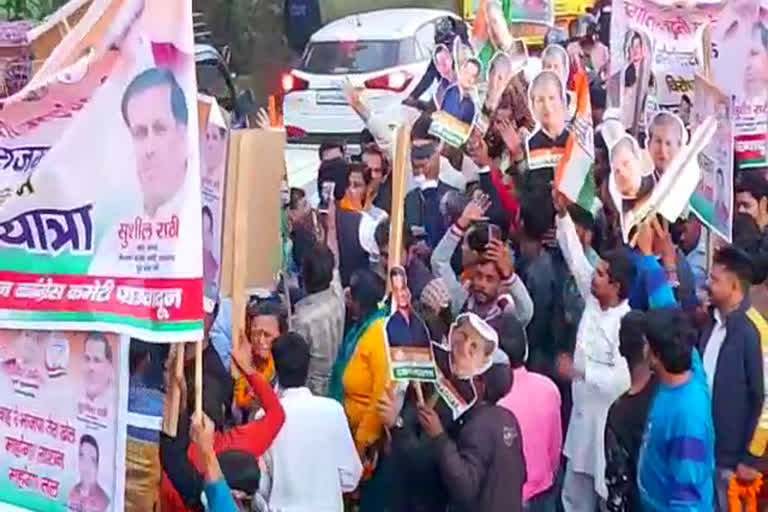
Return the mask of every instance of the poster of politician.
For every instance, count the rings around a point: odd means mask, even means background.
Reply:
[[[2,330],[0,334],[0,439],[3,449],[0,456],[0,501],[34,511],[62,511],[117,512],[122,510],[125,471],[118,471],[125,456],[126,403],[120,399],[127,397],[127,361],[128,339],[119,335],[97,332]]]
[[[681,105],[687,100],[690,104],[694,86],[694,76],[702,66],[699,58],[703,28],[721,9],[719,3],[692,2],[682,8],[671,2],[667,5],[651,0],[612,0],[610,41],[611,57],[610,67],[611,75],[623,71],[636,59],[641,41],[635,39],[633,33],[645,34],[652,39],[653,45],[652,59],[650,71],[654,80],[656,99],[660,108],[680,114]]]
[[[702,76],[696,75],[696,92],[693,113],[693,127],[698,126],[713,112],[717,126],[714,136],[698,157],[702,173],[701,179],[696,190],[691,198],[691,208],[706,225],[717,232],[720,237],[730,243],[732,234],[734,194],[733,185],[734,181],[733,172],[734,145],[733,128],[733,110],[729,97]]]
[[[768,142],[768,51],[768,23],[765,16],[768,12],[765,5],[761,10],[760,0],[732,0],[724,3],[723,9],[711,27],[711,78],[715,86],[734,101],[733,116],[735,144],[734,157],[740,168],[762,167],[768,160],[766,154]]]
[[[391,375],[393,380],[400,380],[433,381],[437,378],[430,334],[424,322],[412,306],[406,271],[403,267],[397,266],[391,269],[389,273],[389,287],[391,294],[391,313],[386,322],[385,329]]]
[[[136,0],[120,4],[102,36],[107,42],[69,68],[57,72],[36,89],[24,90],[5,101],[0,146],[30,153],[28,171],[0,175],[0,190],[11,191],[4,196],[0,217],[0,325],[12,328],[111,330],[154,341],[185,341],[202,335],[202,238],[196,86],[190,3],[179,0]]]
[[[565,152],[566,143],[568,139],[568,123],[569,119],[567,87],[562,80],[563,73],[552,70],[544,70],[531,81],[528,91],[528,99],[531,112],[536,123],[533,133],[526,140],[526,153],[529,169],[535,171],[545,169],[554,175],[554,169],[558,164]]]
[[[215,98],[199,94],[198,100],[208,105],[208,115],[200,134],[200,150],[203,258],[203,281],[205,297],[215,302],[218,298],[220,289],[224,200],[227,163],[227,153],[229,138],[229,128],[222,111]]]

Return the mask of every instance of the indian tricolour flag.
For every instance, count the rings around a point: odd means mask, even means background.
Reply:
[[[596,195],[593,171],[594,159],[594,132],[591,109],[588,80],[586,74],[579,72],[574,75],[573,80],[577,106],[576,114],[569,128],[570,132],[567,141],[564,155],[559,161],[555,174],[555,187],[572,201],[578,204],[590,212]]]

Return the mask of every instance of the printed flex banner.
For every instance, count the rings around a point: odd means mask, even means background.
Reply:
[[[114,512],[123,510],[125,443],[128,384],[127,365],[128,337],[98,332],[2,330],[0,334],[0,473],[0,501],[38,512],[69,512],[73,511]]]
[[[113,0],[97,26],[102,39],[67,67],[50,73],[43,82],[6,100],[0,115],[0,326],[7,328],[64,329],[115,331],[153,341],[189,341],[201,337],[203,301],[201,203],[198,118],[190,0]]]

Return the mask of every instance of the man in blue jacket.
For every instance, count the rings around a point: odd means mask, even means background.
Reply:
[[[761,348],[761,340],[768,330],[764,319],[751,305],[748,298],[748,292],[753,276],[752,262],[747,254],[731,245],[717,251],[707,286],[712,304],[711,323],[701,338],[703,364],[712,398],[712,411],[715,429],[715,442],[717,511],[727,512],[727,491],[730,480],[734,475],[742,481],[751,481],[759,474],[754,468],[765,449],[755,442],[760,430],[758,422],[762,410],[765,391],[763,376],[763,354]]]

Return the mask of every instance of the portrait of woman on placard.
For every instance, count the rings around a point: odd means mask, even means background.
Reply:
[[[622,122],[626,128],[631,129],[639,122],[639,118],[644,112],[644,104],[652,78],[651,69],[651,58],[652,54],[650,38],[644,33],[631,30],[627,33],[624,47],[626,64],[621,73],[620,85],[621,89],[621,100]],[[645,81],[642,77],[648,77]],[[642,102],[639,106],[638,101]]]
[[[744,73],[744,86],[747,99],[751,99],[753,103],[764,103],[768,97],[768,26],[760,20],[753,25],[747,53],[747,61]]]

